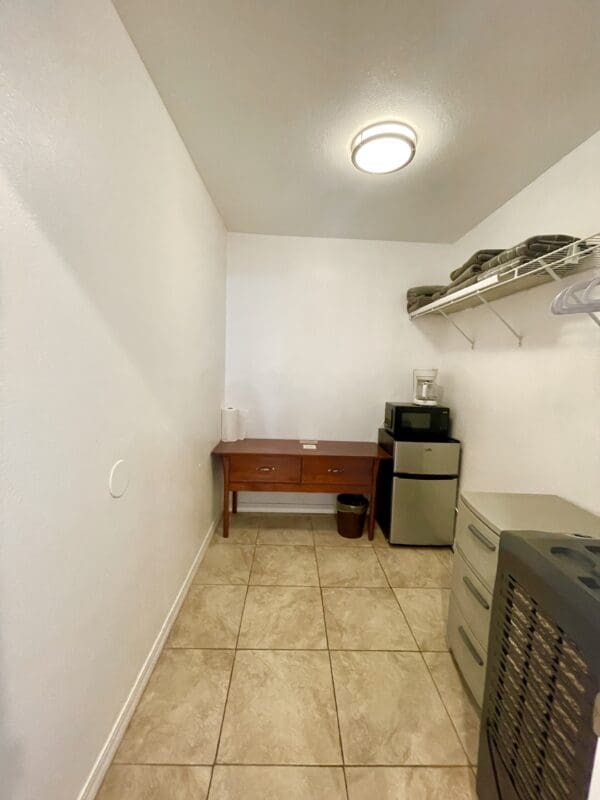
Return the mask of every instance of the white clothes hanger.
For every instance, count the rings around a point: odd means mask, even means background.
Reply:
[[[600,273],[590,280],[579,281],[567,287],[557,294],[552,303],[551,308],[552,313],[557,314],[566,314],[585,313],[592,314],[596,312],[600,312]]]

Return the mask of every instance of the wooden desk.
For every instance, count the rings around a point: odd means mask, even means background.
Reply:
[[[319,441],[315,449],[304,449],[298,440],[256,439],[247,439],[235,442],[220,442],[212,453],[222,458],[224,478],[223,536],[227,538],[229,530],[229,492],[233,492],[232,505],[233,514],[237,512],[237,491],[250,491],[329,493],[360,493],[370,496],[370,505],[368,513],[368,536],[372,541],[374,533],[377,474],[380,460],[389,456],[375,443],[360,442]]]

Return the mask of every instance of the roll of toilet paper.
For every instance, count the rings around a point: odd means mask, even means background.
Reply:
[[[238,440],[239,436],[239,413],[238,409],[230,406],[226,406],[221,409],[221,439],[225,442],[233,442]]]

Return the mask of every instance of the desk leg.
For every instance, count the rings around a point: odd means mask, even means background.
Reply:
[[[223,457],[223,473],[224,489],[223,512],[223,537],[227,538],[229,534],[229,471],[230,473],[229,464],[229,457]]]
[[[370,503],[368,519],[368,539],[372,541],[374,538],[375,512],[376,506],[376,493],[377,479],[379,464],[379,459],[374,459],[372,466],[371,486],[370,493]]]
[[[238,492],[233,490],[232,495],[232,513],[235,514],[237,513],[237,508]]]

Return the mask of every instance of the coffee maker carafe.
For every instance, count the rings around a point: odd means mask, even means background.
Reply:
[[[420,405],[437,405],[440,395],[440,388],[435,382],[438,370],[436,369],[415,369],[413,372],[414,403]]]

